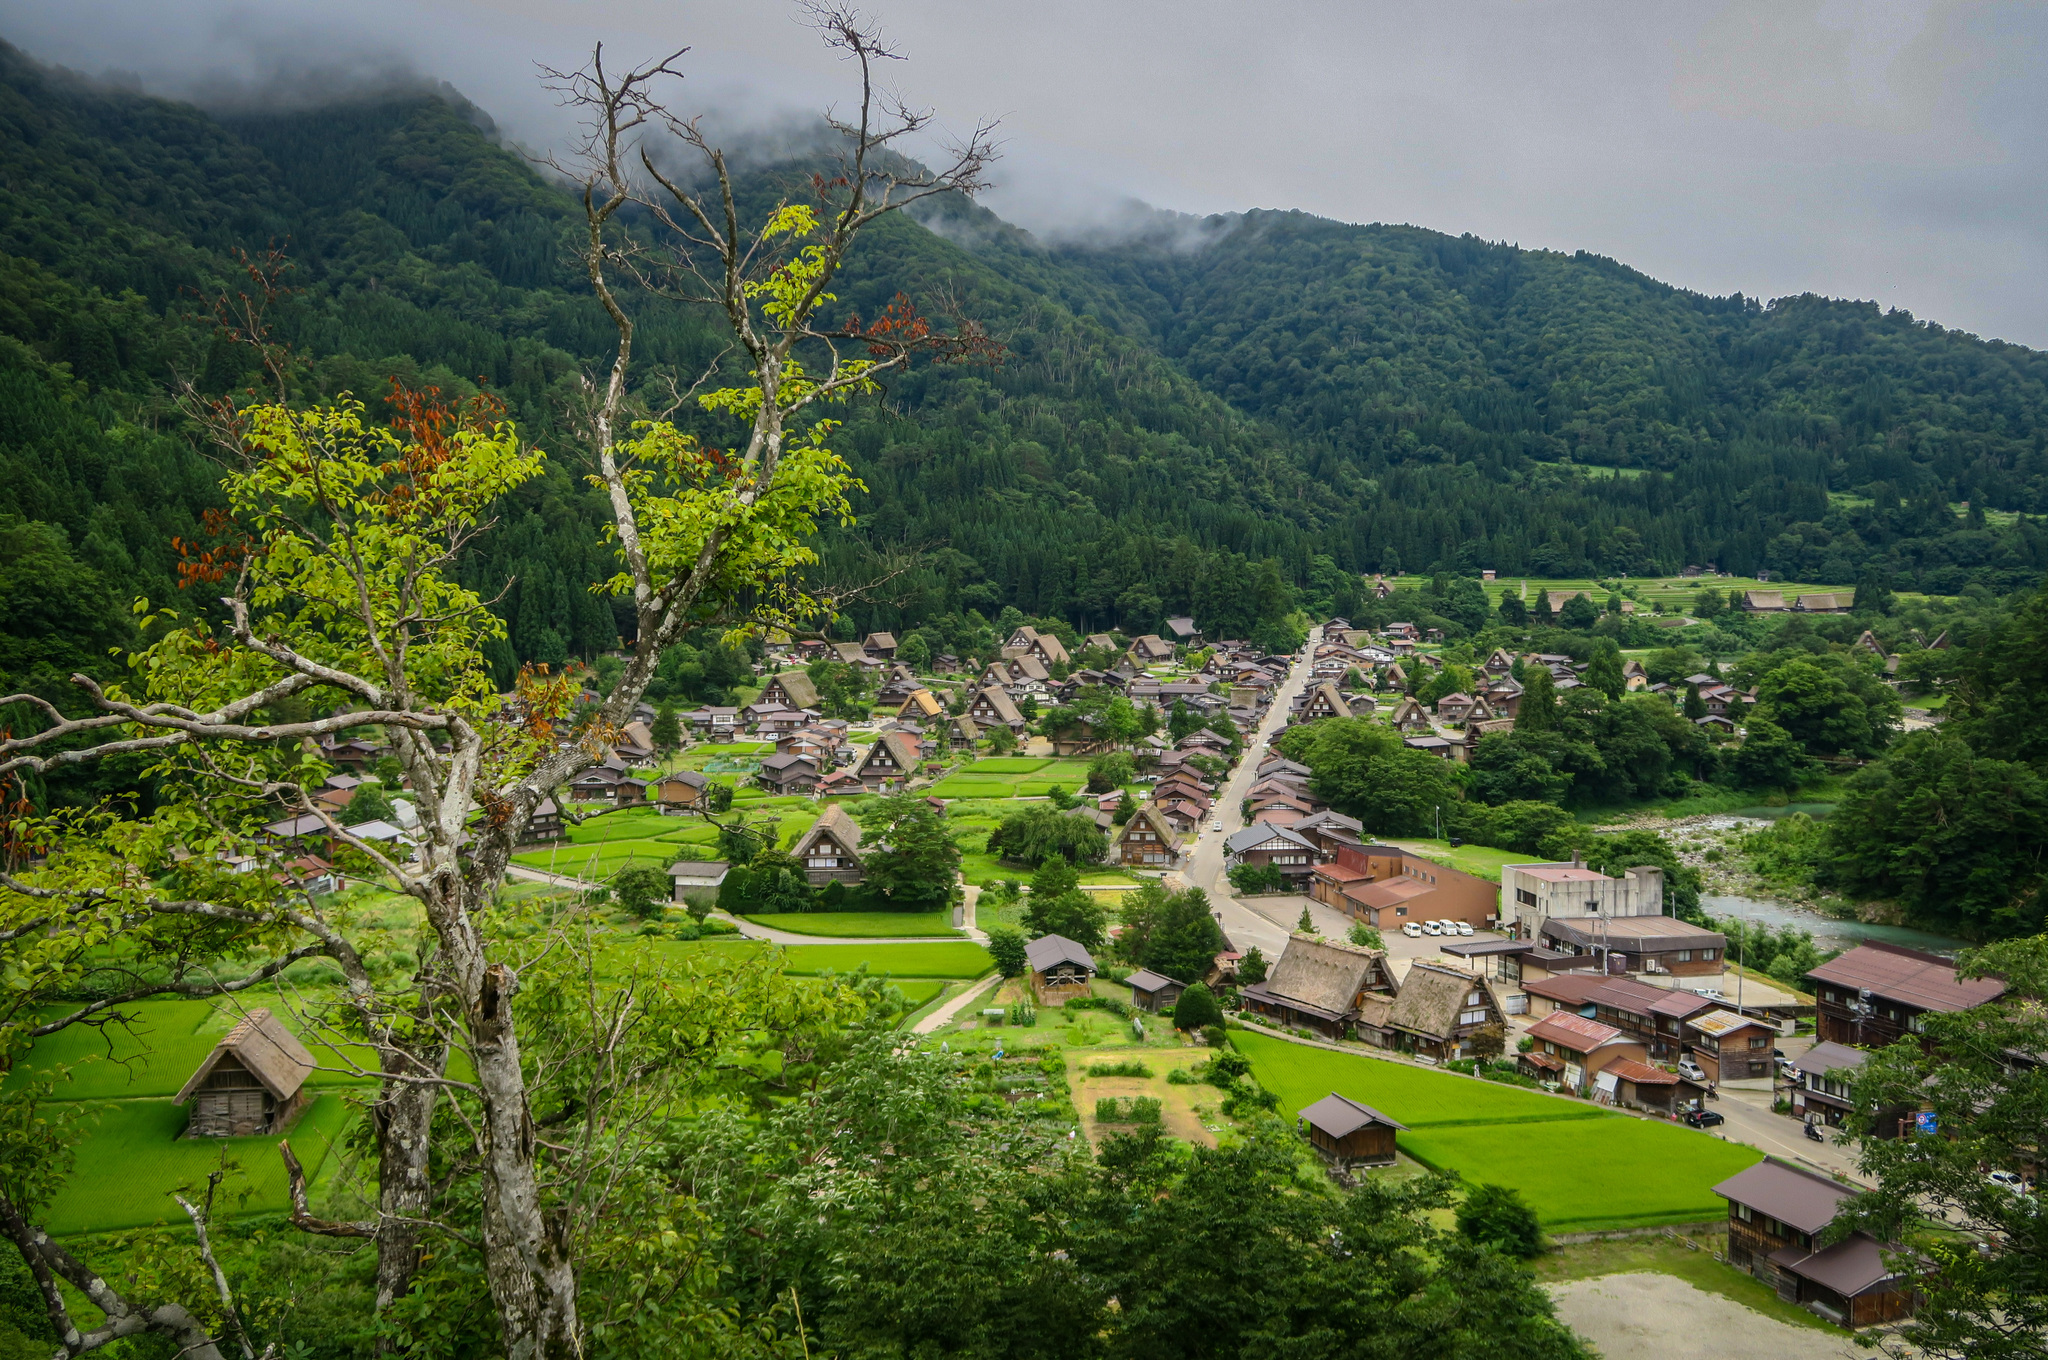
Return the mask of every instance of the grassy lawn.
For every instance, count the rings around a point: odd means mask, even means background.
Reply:
[[[1671,1275],[1784,1323],[1840,1335],[1839,1331],[1806,1309],[1780,1300],[1773,1288],[1747,1273],[1714,1259],[1712,1252],[1725,1246],[1723,1238],[1700,1239],[1702,1249],[1697,1251],[1665,1238],[1642,1238],[1584,1243],[1561,1247],[1535,1259],[1531,1264],[1538,1282],[1555,1283],[1623,1273],[1650,1272]]]
[[[1411,1127],[1397,1138],[1400,1150],[1432,1168],[1459,1173],[1469,1183],[1499,1183],[1520,1191],[1553,1232],[1717,1219],[1725,1208],[1709,1187],[1761,1159],[1757,1150],[1677,1126],[1640,1120],[1593,1106],[1416,1067],[1293,1044],[1254,1030],[1232,1030],[1232,1039],[1251,1060],[1260,1083],[1280,1096],[1282,1115],[1289,1115],[1333,1091],[1370,1104]]]
[[[1542,857],[1484,846],[1466,844],[1453,848],[1446,840],[1405,838],[1386,842],[1412,851],[1430,860],[1496,883],[1500,881],[1502,865],[1541,862]]]
[[[140,1227],[160,1222],[185,1223],[184,1214],[170,1198],[171,1193],[204,1187],[206,1174],[219,1167],[224,1151],[232,1170],[221,1191],[228,1214],[281,1213],[288,1208],[286,1180],[275,1137],[182,1140],[176,1137],[186,1123],[187,1110],[166,1100],[121,1100],[76,1104],[86,1132],[77,1146],[76,1170],[54,1198],[41,1221],[56,1234]],[[321,1094],[286,1134],[317,1189],[332,1151],[356,1113],[339,1095]]]
[[[743,919],[768,928],[813,936],[859,938],[930,935],[935,936],[956,936],[963,934],[951,926],[951,910],[927,912],[823,912],[750,915]]]

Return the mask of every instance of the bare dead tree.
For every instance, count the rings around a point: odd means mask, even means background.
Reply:
[[[694,627],[810,617],[824,605],[795,580],[817,512],[846,516],[843,467],[821,444],[826,408],[923,354],[943,362],[994,359],[999,349],[971,322],[937,327],[900,295],[874,320],[821,315],[856,237],[882,216],[933,195],[980,189],[995,148],[982,124],[931,170],[897,153],[933,119],[879,88],[877,69],[900,56],[853,10],[808,9],[824,40],[858,69],[858,107],[828,122],[839,143],[837,173],[812,175],[810,203],[783,202],[758,225],[742,221],[732,166],[696,120],[673,113],[661,96],[683,53],[617,74],[598,49],[585,69],[546,78],[587,120],[587,137],[561,167],[582,185],[585,272],[620,341],[610,369],[588,380],[587,455],[606,498],[621,571],[610,588],[631,600],[637,626],[632,658],[583,739],[563,740],[546,676],[529,677],[507,707],[477,703],[474,654],[457,643],[487,627],[484,601],[449,584],[453,567],[488,525],[488,502],[539,464],[483,406],[443,420],[411,411],[397,450],[378,445],[343,412],[289,412],[284,357],[263,351],[279,400],[267,405],[210,404],[201,419],[223,449],[241,459],[242,540],[196,561],[187,579],[222,585],[226,625],[185,624],[155,647],[154,697],[73,676],[87,712],[73,716],[30,694],[5,698],[40,714],[39,731],[0,737],[0,777],[42,772],[118,754],[149,754],[180,779],[242,801],[320,820],[327,836],[421,904],[429,937],[425,963],[400,996],[381,993],[343,932],[303,902],[260,905],[167,895],[113,867],[100,884],[24,871],[0,883],[13,915],[116,935],[142,921],[201,916],[299,940],[238,981],[247,986],[317,952],[341,967],[351,1013],[378,1055],[379,1206],[375,1222],[315,1220],[295,1176],[294,1218],[309,1231],[377,1239],[379,1307],[410,1285],[424,1232],[437,1226],[428,1163],[437,1101],[455,1092],[471,1137],[462,1155],[482,1185],[480,1249],[510,1360],[556,1360],[583,1354],[576,1233],[631,1161],[604,1162],[618,1126],[588,1115],[577,1143],[555,1142],[534,1110],[536,1084],[570,1068],[586,1072],[590,1099],[616,1103],[636,1082],[613,1058],[632,1029],[630,998],[573,1061],[544,1062],[530,1078],[518,1020],[521,976],[490,931],[495,891],[536,807],[595,761],[644,695],[664,651]],[[636,308],[669,303],[712,307],[724,320],[744,380],[696,399],[748,426],[735,449],[707,449],[649,414],[632,385]],[[344,827],[265,755],[369,724],[385,730],[420,812],[419,842],[409,857]],[[0,1220],[41,1280],[64,1277],[130,1330],[172,1330],[193,1355],[218,1355],[180,1309],[134,1310],[3,1202]],[[700,159],[710,186],[700,193],[664,169],[655,139]],[[648,211],[663,235],[659,247],[637,247],[617,221],[628,203]],[[336,709],[325,717],[271,722],[277,704],[316,699]],[[260,308],[227,316],[261,346]],[[474,1076],[451,1081],[446,1060],[458,1048]],[[276,271],[259,263],[251,276],[269,298]],[[285,597],[314,606],[292,616],[277,612]],[[690,398],[675,385],[668,410]]]

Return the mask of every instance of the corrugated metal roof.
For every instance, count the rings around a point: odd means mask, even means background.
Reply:
[[[1333,1093],[1298,1112],[1298,1118],[1332,1138],[1342,1138],[1369,1125],[1378,1124],[1404,1131],[1407,1127],[1382,1112],[1338,1094]]]
[[[1855,1192],[1825,1177],[1768,1158],[1713,1187],[1714,1193],[1784,1223],[1803,1233],[1817,1233],[1831,1223],[1841,1204]]]
[[[1855,990],[1868,988],[1873,994],[1923,1010],[1952,1013],[1994,1000],[2004,992],[2004,983],[1995,979],[1957,980],[1953,962],[1934,955],[1890,945],[1865,943],[1814,969],[1809,976],[1816,980]]]

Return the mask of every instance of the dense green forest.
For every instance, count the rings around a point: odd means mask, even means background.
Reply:
[[[1647,573],[1696,562],[1953,594],[1973,582],[2002,595],[2048,570],[2048,357],[1847,302],[1702,298],[1604,259],[1515,249],[1408,227],[1355,227],[1282,212],[1178,224],[1115,245],[1049,248],[970,203],[954,201],[872,231],[838,288],[845,307],[871,317],[897,292],[953,299],[1007,347],[1001,365],[918,369],[846,415],[835,442],[865,482],[858,527],[827,539],[826,571],[858,580],[878,552],[917,563],[841,628],[930,626],[939,639],[1010,607],[1078,626],[1151,630],[1165,614],[1193,612],[1213,634],[1253,635],[1302,603],[1344,606],[1360,570]],[[574,202],[498,141],[488,118],[446,91],[293,114],[230,118],[88,84],[0,48],[0,524],[36,565],[0,575],[10,682],[40,685],[105,655],[134,596],[174,593],[173,536],[192,536],[217,481],[172,398],[181,383],[218,395],[250,381],[248,353],[215,337],[206,299],[245,283],[234,252],[282,245],[294,265],[274,326],[304,358],[301,396],[382,395],[392,377],[462,391],[486,383],[555,460],[506,505],[476,568],[512,625],[495,665],[587,655],[616,641],[623,620],[585,587],[605,571],[567,417],[578,375],[606,356],[612,331],[571,265]],[[654,366],[692,375],[718,352],[704,317],[641,298],[639,348]],[[80,606],[50,609],[39,584],[55,578]],[[762,207],[780,180],[767,166],[750,183]]]

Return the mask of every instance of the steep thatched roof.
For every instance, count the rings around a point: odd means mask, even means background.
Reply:
[[[279,1102],[290,1101],[317,1066],[311,1054],[266,1007],[250,1013],[219,1042],[174,1098],[174,1104],[188,1101],[225,1058],[231,1055]]]
[[[1465,1005],[1465,998],[1474,990],[1487,990],[1486,980],[1465,972],[1433,964],[1417,963],[1411,967],[1403,980],[1399,995],[1389,1012],[1386,1023],[1391,1027],[1437,1039],[1447,1038],[1456,1028],[1458,1015]]]
[[[814,709],[818,707],[819,700],[815,684],[807,673],[801,670],[790,670],[777,673],[769,683],[778,683],[792,704],[799,709]]]
[[[829,833],[839,846],[851,853],[858,854],[861,842],[861,831],[858,825],[838,803],[827,807],[816,823],[806,832],[793,849],[792,854],[799,859],[806,855],[821,836]]]
[[[1278,997],[1304,1002],[1319,1009],[1343,1016],[1355,1008],[1358,996],[1370,986],[1381,971],[1379,964],[1385,952],[1298,933],[1291,935],[1285,950],[1264,984],[1264,990]]]

